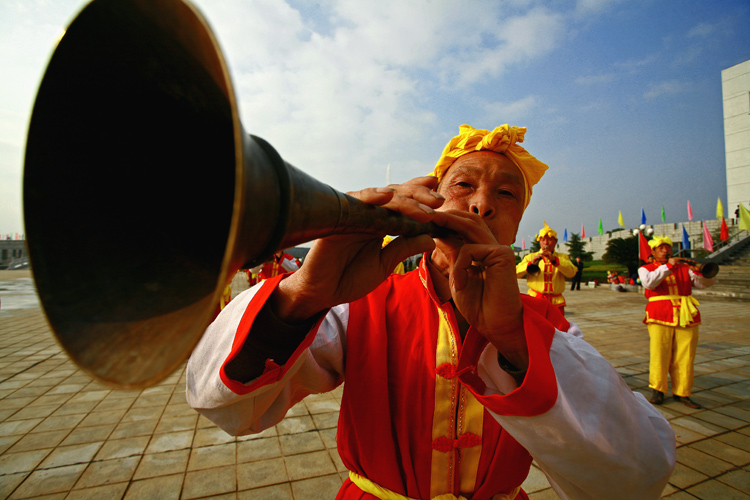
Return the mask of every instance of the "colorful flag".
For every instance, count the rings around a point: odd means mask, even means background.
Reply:
[[[692,221],[693,215],[692,209],[689,200],[687,202],[687,206],[688,220],[691,221]],[[683,228],[684,230],[684,225]]]
[[[600,217],[599,222],[598,231],[599,235],[603,235],[604,233],[602,222],[601,218]]]
[[[683,249],[689,249],[691,248],[688,234],[683,224],[682,229],[682,243]]]
[[[720,197],[718,197],[716,213],[716,218],[719,219],[723,218],[723,206]]]
[[[525,237],[522,237],[522,250],[525,250]]]
[[[741,203],[739,206],[740,210],[739,219],[739,226],[738,224],[739,229],[742,229],[750,231],[750,211],[744,207]]]
[[[563,241],[566,242],[568,242],[568,237],[567,228],[565,228],[564,233]]]
[[[729,238],[728,227],[724,218],[722,216],[722,220],[720,232],[720,237],[721,241],[727,241]]]
[[[704,220],[703,222],[703,227],[704,249],[708,251],[713,253],[714,249],[713,244],[713,239]]]
[[[662,222],[666,222],[666,218],[664,206],[662,204],[661,211],[661,216]]]
[[[645,262],[648,262],[648,257],[652,254],[651,249],[643,233],[639,232],[639,259]]]
[[[621,211],[619,211],[618,220],[618,224],[623,228],[625,228],[624,220]]]
[[[584,238],[586,237],[585,230],[585,228],[583,224],[582,225],[582,236],[580,237]],[[748,218],[748,222],[750,225],[750,214]]]
[[[644,209],[642,208],[641,224],[646,224],[646,217]]]

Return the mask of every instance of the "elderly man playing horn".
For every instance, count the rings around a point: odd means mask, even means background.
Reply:
[[[339,492],[338,499],[526,499],[521,487],[534,458],[564,498],[658,499],[675,463],[675,436],[666,420],[639,394],[634,394],[608,362],[582,339],[581,331],[547,301],[519,294],[515,273],[515,257],[511,245],[533,188],[547,167],[521,147],[526,129],[504,125],[491,131],[462,126],[459,135],[448,143],[432,175],[402,184],[350,193],[366,202],[386,207],[421,222],[432,221],[455,232],[455,236],[434,239],[428,236],[401,237],[382,248],[382,235],[338,235],[316,241],[300,271],[269,280],[234,299],[207,331],[187,364],[187,402],[230,434],[257,433],[278,423],[292,406],[309,394],[329,391],[344,383],[337,435],[338,453],[350,472]],[[418,252],[425,252],[418,269],[404,275],[390,273],[399,261]]]
[[[671,376],[673,399],[695,410],[702,407],[691,399],[694,371],[694,363],[701,319],[697,301],[692,295],[692,287],[701,288],[712,286],[715,282],[714,278],[706,278],[679,259],[672,256],[672,242],[670,238],[656,235],[649,242],[655,260],[639,268],[638,274],[645,291],[645,296],[648,300],[644,322],[647,326],[650,338],[649,385],[652,389],[651,404],[662,404],[668,389],[668,376]]]
[[[565,278],[573,278],[578,270],[566,254],[560,254],[555,251],[558,241],[556,231],[550,228],[545,221],[544,228],[540,230],[536,239],[541,244],[538,252],[528,254],[516,267],[517,278],[521,278],[526,274],[529,295],[546,299],[554,305],[563,313],[566,302],[562,294],[565,289]],[[536,269],[533,273],[529,268],[530,264]]]

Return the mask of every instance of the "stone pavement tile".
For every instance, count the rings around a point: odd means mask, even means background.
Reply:
[[[153,434],[155,428],[156,428],[158,421],[157,419],[149,419],[145,420],[131,421],[128,422],[122,421],[116,426],[109,439],[120,439],[130,437],[149,435]]]
[[[236,491],[236,470],[235,465],[226,466],[189,472],[186,473],[181,498],[187,500],[207,497]]]
[[[18,473],[16,474],[0,475],[0,498],[7,499],[13,491],[24,481],[28,474],[29,473]]]
[[[266,429],[256,434],[249,434],[241,436],[236,437],[237,441],[245,441],[257,439],[261,439],[278,436],[278,432],[275,426]],[[200,424],[200,417],[199,419],[199,426]]]
[[[662,496],[662,498],[666,498],[670,500],[694,500],[698,497],[696,497],[684,491],[678,491],[672,494]]]
[[[714,500],[718,499],[725,500],[750,500],[750,494],[746,494],[727,485],[716,480],[710,480],[685,490],[689,493],[703,500]]]
[[[199,429],[194,432],[195,436],[193,447],[212,446],[236,441],[235,438],[214,425],[213,427]]]
[[[251,489],[287,482],[289,478],[283,457],[244,463],[236,465],[237,473],[238,489],[239,491]]]
[[[248,490],[240,491],[237,494],[237,500],[257,500],[261,499],[266,500],[294,500],[290,483],[282,483],[280,484]]]
[[[62,442],[62,446],[100,441],[105,441],[108,439],[115,427],[114,423],[113,424],[103,425],[84,427],[79,426],[68,434]]]
[[[271,437],[269,438],[257,439],[245,441],[239,441],[237,444],[237,463],[241,463],[254,461],[272,458],[281,457],[282,455],[279,439],[279,437]]]
[[[305,402],[305,400],[299,402],[290,408],[287,412],[285,416],[286,418],[298,416],[309,415],[309,411]],[[320,395],[314,394],[306,397],[315,397]]]
[[[104,443],[98,454],[96,455],[95,460],[105,460],[128,457],[138,455],[142,455],[150,439],[149,435],[137,437],[115,440],[110,440]]]
[[[336,471],[339,473],[345,472],[348,477],[348,470],[344,464],[337,450],[332,448],[327,450],[334,464]]]
[[[327,448],[337,448],[336,435],[338,429],[327,429],[319,431],[320,436],[324,443]]]
[[[290,478],[292,481],[335,473],[336,469],[327,450],[314,452],[290,456],[285,456],[284,458]]]
[[[75,485],[74,489],[90,488],[100,486],[118,483],[127,483],[132,477],[141,458],[137,456],[129,457],[110,460],[91,462]]]
[[[188,431],[183,431],[153,435],[146,451],[147,454],[164,452],[190,448],[193,441],[194,431],[190,430]]]
[[[343,483],[339,475],[335,474],[317,477],[304,480],[296,481],[291,483],[293,493],[295,499],[311,499],[315,498],[324,499],[334,499]]]
[[[746,423],[750,423],[750,411],[745,410],[739,407],[733,406],[725,406],[714,410],[717,412],[743,421]]]
[[[87,414],[80,424],[82,427],[102,425],[119,423],[127,411],[124,409],[112,409],[103,411],[99,411],[97,406],[97,410]]]
[[[678,446],[702,440],[706,438],[706,436],[693,431],[675,424],[670,421],[670,423],[675,434],[676,441]]]
[[[151,406],[147,407],[132,407],[122,416],[122,421],[131,422],[145,420],[159,419],[163,413],[164,407],[162,406]]]
[[[4,453],[10,448],[19,440],[23,437],[20,435],[13,436],[0,436],[0,454]]]
[[[529,495],[530,500],[559,500],[559,496],[550,488],[550,489],[543,490],[530,494]]]
[[[198,414],[194,410],[190,410],[194,413],[192,415],[176,416],[172,417],[162,416],[154,432],[155,434],[170,432],[189,430],[195,429],[198,418]]]
[[[278,431],[279,435],[301,433],[316,430],[311,416],[307,415],[299,417],[285,417],[276,427]]]
[[[6,421],[10,421],[23,420],[35,418],[46,418],[53,414],[61,405],[32,406],[29,405],[16,411],[13,415],[6,419]]]
[[[8,451],[12,453],[23,451],[43,449],[48,449],[58,445],[72,432],[68,429],[59,431],[37,432],[28,433],[19,439]]]
[[[526,479],[522,484],[522,488],[528,494],[546,489],[551,488],[546,476],[542,471],[535,466],[532,466]]]
[[[142,458],[134,475],[134,479],[142,479],[176,474],[184,472],[187,466],[190,453],[190,449],[184,449],[170,452],[144,455]]]
[[[702,435],[708,437],[723,433],[727,431],[727,429],[717,426],[708,422],[703,421],[691,416],[681,417],[671,420],[672,424],[685,428]]]
[[[56,447],[38,468],[43,469],[59,467],[63,466],[90,462],[102,446],[103,442],[95,442],[93,443],[79,444],[70,446]]]
[[[731,486],[740,491],[746,492],[750,492],[750,472],[747,468],[732,471],[716,478],[718,480],[725,484]]]
[[[127,482],[121,482],[123,483],[112,484],[71,491],[69,495],[65,497],[65,500],[92,500],[115,499],[121,499],[130,484]]]
[[[186,404],[173,404],[167,405],[162,415],[162,418],[172,418],[188,416],[197,416],[197,412],[191,408]]]
[[[73,402],[69,401],[58,408],[58,409],[52,414],[56,416],[63,415],[71,415],[83,413],[87,413],[94,409],[98,403],[97,401],[93,401]]]
[[[691,447],[684,446],[677,449],[677,461],[681,464],[702,472],[710,477],[714,477],[734,468],[734,465],[730,463]]]
[[[715,439],[710,439],[698,442],[696,442],[688,447],[696,449],[738,466],[750,464],[750,453],[739,449],[722,442]]]
[[[169,401],[171,394],[169,393],[162,394],[154,394],[146,396],[139,396],[133,404],[131,408],[149,407],[156,406],[161,407],[165,407]]]
[[[310,414],[325,413],[338,411],[340,407],[340,402],[335,399],[331,394],[316,394],[306,397],[303,401]]]
[[[0,475],[11,474],[22,472],[29,472],[35,469],[39,463],[46,458],[53,449],[49,449],[25,451],[16,453],[7,453],[0,456]]]
[[[175,474],[175,475],[155,477],[131,482],[124,498],[126,500],[179,500],[184,478],[184,474]]]
[[[721,435],[715,438],[720,441],[750,453],[750,436],[742,434],[749,429],[745,428],[738,431]]]
[[[681,489],[684,489],[710,478],[707,475],[697,471],[678,462],[675,466],[674,470],[668,482]]]
[[[282,452],[285,456],[315,451],[324,450],[325,447],[321,438],[317,431],[313,431],[304,433],[283,435],[279,437]]]
[[[339,411],[334,411],[336,412],[331,412],[315,414],[311,415],[315,426],[318,430],[334,428],[337,427],[339,416]]]
[[[0,422],[0,436],[19,435],[24,435],[39,424],[44,419],[38,418],[33,419],[8,422]]]
[[[695,418],[701,420],[708,422],[726,429],[734,430],[735,429],[746,426],[748,423],[744,421],[728,416],[716,411],[710,410],[712,411],[705,411],[694,415]]]
[[[57,493],[66,492],[71,489],[86,467],[84,463],[57,468],[38,470],[30,474],[25,480],[13,493],[10,497],[11,499],[37,497]]]
[[[236,443],[233,442],[220,445],[195,448],[191,450],[187,471],[193,471],[205,469],[211,469],[235,464],[237,459]]]

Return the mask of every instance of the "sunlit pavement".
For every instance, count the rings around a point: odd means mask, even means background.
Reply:
[[[280,424],[256,436],[233,438],[185,405],[183,368],[156,386],[142,391],[113,390],[91,379],[71,363],[54,340],[38,305],[26,303],[19,308],[5,307],[11,299],[0,297],[0,498],[91,499],[188,499],[199,498],[236,499],[332,499],[347,474],[335,449],[335,435],[341,391],[310,397],[294,407]],[[706,408],[694,411],[668,398],[659,409],[673,425],[678,441],[678,464],[664,494],[670,498],[750,499],[750,416],[750,303],[700,296],[702,321],[693,398]],[[648,335],[642,321],[646,301],[636,292],[619,293],[602,287],[566,293],[568,319],[580,325],[587,339],[609,359],[633,389],[648,395]],[[542,473],[534,467],[523,487],[533,500],[557,498]],[[247,285],[245,280],[235,279],[235,292]]]

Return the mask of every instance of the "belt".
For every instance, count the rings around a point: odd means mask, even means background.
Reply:
[[[352,482],[364,492],[373,495],[381,500],[416,500],[411,498],[389,490],[350,470],[349,477]],[[491,500],[514,500],[520,491],[520,486],[515,488],[512,492],[508,493],[494,495]],[[463,496],[458,496],[448,493],[431,498],[431,500],[468,500]]]
[[[695,316],[699,313],[697,307],[701,304],[691,295],[687,296],[675,295],[662,295],[658,296],[649,297],[649,302],[667,300],[680,300],[679,326],[686,326],[690,324]]]
[[[556,293],[540,292],[529,288],[528,293],[529,295],[537,297],[541,296],[548,297],[561,297],[562,295],[561,293],[555,294]]]

